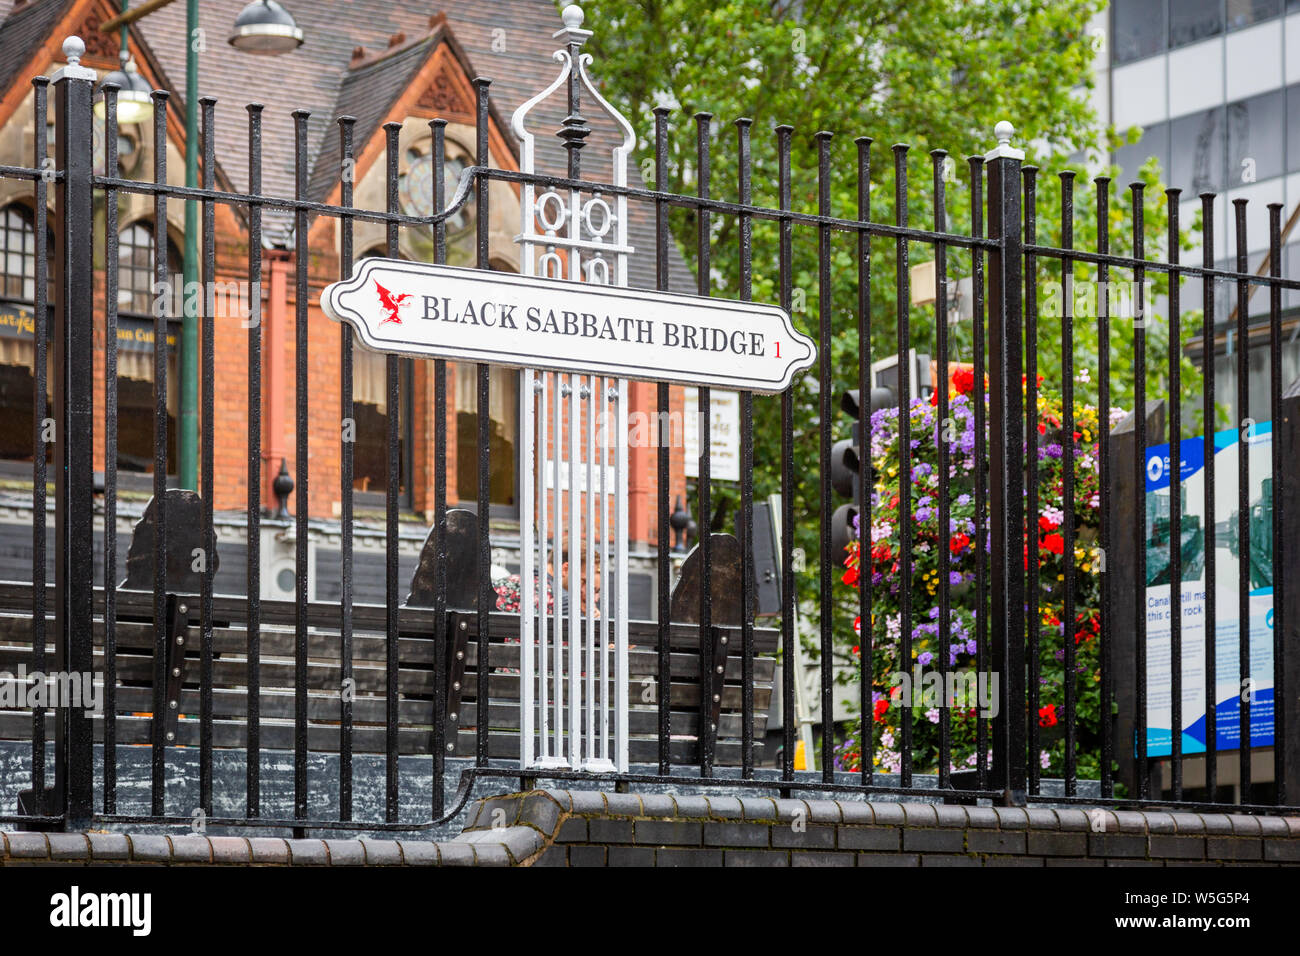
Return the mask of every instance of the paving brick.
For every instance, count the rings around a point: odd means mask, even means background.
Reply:
[[[770,798],[759,798],[747,797],[740,800],[742,807],[744,819],[749,820],[760,820],[773,821],[778,819],[774,800]]]
[[[520,798],[494,798],[480,801],[478,813],[473,824],[465,829],[481,829],[510,826],[517,821],[520,810]]]
[[[1073,832],[1067,833],[1055,832],[1029,831],[1026,835],[1026,853],[1036,856],[1086,856],[1088,847],[1088,834]]]
[[[891,825],[902,826],[905,822],[904,814],[901,803],[873,802],[872,809],[876,825]]]
[[[474,846],[473,850],[475,859],[475,865],[481,867],[511,867],[512,862],[504,847],[498,843],[482,843]]]
[[[393,840],[382,840],[366,839],[360,841],[365,855],[365,861],[367,865],[401,865],[403,861],[400,843]]]
[[[1147,838],[1137,834],[1093,833],[1088,834],[1090,856],[1109,858],[1145,858],[1147,849]]]
[[[1171,813],[1160,811],[1152,811],[1145,814],[1146,818],[1147,832],[1151,834],[1172,834],[1177,832],[1176,824]]]
[[[1025,854],[1027,833],[1023,831],[1013,831],[972,829],[966,832],[966,848],[969,852],[978,853]]]
[[[639,820],[635,822],[634,839],[637,844],[691,846],[700,846],[702,842],[702,823],[695,821],[667,820]]]
[[[613,819],[594,817],[588,820],[589,842],[603,844],[633,843],[634,826],[633,821],[628,819]]]
[[[909,829],[903,829],[903,851],[950,853],[961,852],[964,848],[964,831],[945,829]]]
[[[1202,834],[1206,832],[1203,819],[1199,814],[1187,812],[1174,812],[1170,814],[1174,822],[1177,833]]]
[[[811,825],[801,832],[794,830],[790,825],[775,825],[771,829],[772,846],[778,848],[786,847],[804,849],[831,849],[835,848],[836,827],[824,825]]]
[[[363,866],[366,862],[366,856],[364,847],[359,841],[351,840],[325,840],[329,853],[329,863],[334,866]]]
[[[808,819],[812,822],[837,824],[843,821],[839,803],[829,800],[810,800],[806,802],[809,815]]]
[[[461,841],[448,841],[440,844],[441,866],[472,866],[476,863],[472,845]]]
[[[1206,845],[1205,838],[1196,836],[1184,836],[1161,834],[1150,834],[1149,839],[1149,856],[1154,858],[1191,859],[1206,859]]]
[[[1049,867],[1099,867],[1104,866],[1105,861],[1098,859],[1074,857],[1049,857],[1044,860],[1045,865]]]
[[[519,863],[535,854],[545,843],[544,838],[530,827],[512,827],[501,832],[501,843],[515,862]]]
[[[1207,835],[1216,835],[1229,836],[1234,834],[1232,823],[1228,815],[1220,813],[1216,814],[1206,813],[1208,814],[1200,814]]]
[[[171,858],[171,845],[165,836],[157,835],[131,835],[132,855],[132,861],[151,862],[169,862]]]
[[[838,845],[840,849],[863,850],[891,850],[896,851],[900,849],[900,829],[885,827],[841,826],[838,833]]]
[[[1280,837],[1286,839],[1289,835],[1289,828],[1284,818],[1272,816],[1262,816],[1257,818],[1261,828],[1261,836],[1272,838]]]
[[[1262,830],[1258,817],[1239,814],[1233,814],[1228,818],[1233,830],[1234,835],[1260,837]]]
[[[115,833],[89,833],[88,838],[92,859],[100,861],[117,860],[128,860],[130,856],[130,848],[128,840],[125,834]]]
[[[249,842],[252,859],[255,864],[286,864],[290,862],[289,848],[286,840],[279,838],[251,837]]]
[[[1269,861],[1282,862],[1300,862],[1300,839],[1290,839],[1273,838],[1264,840],[1264,859]]]
[[[937,867],[977,867],[983,865],[978,857],[967,855],[921,854],[921,864],[922,868]]]
[[[549,848],[538,857],[531,865],[537,867],[564,867],[568,865],[567,854],[567,847],[554,846]]]
[[[600,814],[605,812],[605,799],[603,793],[596,791],[570,791],[571,813],[585,815]]]
[[[710,817],[714,819],[742,819],[744,814],[740,799],[735,797],[709,797]]]
[[[191,834],[170,838],[172,845],[172,861],[176,863],[193,863],[206,864],[212,862],[211,847],[207,837]]]
[[[711,822],[703,825],[703,841],[705,846],[736,847],[766,847],[770,845],[770,836],[772,828],[770,824],[727,822]]]
[[[606,793],[605,797],[608,814],[612,816],[642,816],[642,803],[641,796],[637,794]]]
[[[607,848],[603,846],[574,846],[569,848],[569,865],[575,867],[607,867]]]
[[[223,864],[245,864],[250,862],[251,856],[247,838],[230,836],[215,836],[208,839],[212,849],[212,859],[214,863]]]
[[[904,816],[906,827],[933,827],[937,825],[938,819],[937,811],[934,805],[923,803],[905,803],[901,805]]]
[[[8,850],[8,856],[13,859],[49,859],[50,850],[46,834],[38,832],[12,832],[7,834]]]
[[[651,867],[655,865],[655,849],[648,847],[626,847],[617,846],[609,848],[608,863],[609,867]]]
[[[1206,841],[1206,858],[1214,860],[1263,860],[1263,841],[1258,838],[1220,837],[1208,837]]]
[[[664,848],[657,851],[655,866],[660,867],[723,867],[723,849],[715,849],[692,848],[688,849],[672,848]]]
[[[78,833],[52,833],[47,836],[51,860],[61,861],[84,860],[89,858],[89,844],[85,835]]]
[[[815,867],[819,868],[832,867],[851,867],[855,865],[855,854],[848,852],[820,851],[804,851],[794,850],[791,854],[791,862],[793,867]]]
[[[556,802],[562,813],[568,813],[572,808],[570,791],[556,789],[547,788],[534,791],[548,796]]]
[[[995,807],[994,810],[998,817],[1000,829],[1028,829],[1028,816],[1025,808],[1015,807]]]
[[[861,801],[841,801],[840,806],[842,822],[846,824],[872,825],[876,822],[875,817],[871,804]]]
[[[555,836],[556,842],[569,843],[585,843],[588,839],[588,819],[581,817],[568,817],[560,826],[559,832]]]
[[[920,867],[920,857],[916,854],[892,853],[857,853],[857,866],[862,867]]]
[[[1108,867],[1162,867],[1165,865],[1163,861],[1155,861],[1143,859],[1131,858],[1107,858],[1104,864]]]
[[[789,851],[765,850],[746,850],[726,849],[724,853],[724,865],[728,867],[790,867],[790,855]]]
[[[1063,808],[1053,811],[1056,815],[1058,827],[1061,831],[1080,832],[1086,832],[1091,830],[1090,821],[1086,812],[1077,808]]]
[[[411,840],[409,841],[399,841],[404,863],[409,866],[437,866],[440,861],[437,844],[431,841],[419,840]]]
[[[667,818],[677,816],[677,807],[672,796],[665,794],[641,794],[642,810],[639,815],[649,817],[660,817]]]
[[[1061,829],[1055,810],[1044,808],[1027,808],[1026,813],[1029,828],[1039,830],[1057,830]]]
[[[968,819],[965,807],[957,806],[936,806],[937,822],[940,827],[948,827],[960,829],[965,829]]]
[[[984,865],[990,867],[1029,867],[1040,868],[1045,865],[1044,860],[1037,857],[1018,855],[991,855],[985,858]]]
[[[801,821],[807,823],[811,818],[807,804],[803,800],[783,799],[774,800],[777,820],[783,822]]]
[[[318,839],[288,840],[291,862],[295,865],[326,865],[328,861],[324,841]]]
[[[553,836],[560,821],[561,809],[558,803],[548,795],[535,793],[527,796],[521,802],[517,820],[519,824],[533,826],[546,836]],[[516,823],[514,819],[507,821],[506,826]]]
[[[678,795],[674,797],[676,804],[676,815],[681,818],[690,819],[708,819],[710,815],[709,800],[703,796],[695,795]]]
[[[1140,833],[1145,834],[1147,830],[1146,814],[1141,812],[1120,810],[1114,813],[1120,833]]]

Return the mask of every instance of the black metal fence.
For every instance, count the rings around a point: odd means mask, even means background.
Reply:
[[[1298,398],[1281,382],[1282,294],[1300,284],[1280,275],[1280,209],[1268,207],[1272,254],[1268,275],[1247,274],[1244,200],[1235,205],[1236,271],[1214,269],[1213,229],[1205,228],[1202,265],[1178,262],[1178,193],[1169,191],[1168,261],[1146,258],[1141,183],[1130,187],[1132,254],[1111,254],[1111,183],[1094,179],[1096,251],[1074,248],[1075,197],[1072,173],[1060,176],[1060,245],[1039,243],[1036,171],[1007,146],[967,161],[970,234],[948,231],[944,152],[932,152],[933,220],[926,229],[908,223],[908,147],[893,146],[894,222],[871,220],[871,140],[857,139],[858,208],[849,214],[830,205],[831,135],[817,132],[817,211],[792,209],[792,126],[777,127],[778,208],[752,205],[749,123],[738,123],[739,177],[734,201],[711,194],[709,117],[699,116],[696,196],[582,180],[488,168],[489,82],[477,80],[477,159],[446,209],[441,163],[434,162],[433,216],[414,217],[397,212],[397,124],[387,128],[386,210],[356,209],[347,177],[337,206],[307,200],[307,112],[293,113],[297,189],[294,198],[265,196],[261,189],[262,110],[248,106],[248,193],[214,188],[214,101],[202,100],[203,185],[193,189],[166,184],[167,93],[155,92],[153,182],[117,177],[115,91],[106,90],[106,175],[92,169],[93,82],[72,72],[54,80],[57,130],[52,168],[38,135],[30,168],[0,168],[0,175],[31,182],[37,219],[32,582],[4,590],[9,611],[31,614],[30,630],[16,638],[34,671],[102,672],[105,718],[66,708],[29,714],[33,800],[3,822],[80,828],[103,823],[191,823],[191,816],[166,813],[167,764],[185,662],[171,649],[197,627],[199,803],[211,825],[410,830],[434,825],[449,812],[442,792],[446,755],[469,727],[475,777],[588,780],[603,785],[696,780],[743,788],[936,795],[915,779],[912,708],[899,712],[897,777],[880,778],[871,737],[851,778],[836,772],[834,725],[838,555],[832,545],[833,338],[855,339],[858,388],[871,395],[873,354],[872,243],[893,244],[896,353],[907,356],[916,327],[908,288],[911,247],[931,247],[941,291],[955,249],[972,269],[972,379],[989,387],[974,409],[974,488],[975,589],[955,596],[947,573],[937,578],[938,646],[948,647],[954,602],[976,606],[974,670],[999,676],[996,715],[976,720],[977,758],[969,772],[951,768],[950,708],[939,710],[938,794],[952,800],[1097,802],[1080,794],[1078,712],[1084,694],[1101,714],[1099,792],[1104,802],[1194,806],[1215,801],[1215,682],[1207,681],[1208,799],[1184,800],[1182,735],[1172,733],[1172,788],[1153,790],[1147,748],[1145,591],[1145,447],[1154,436],[1148,415],[1134,414],[1124,454],[1110,431],[1111,387],[1131,370],[1112,368],[1109,345],[1117,333],[1104,302],[1097,314],[1101,531],[1100,679],[1094,688],[1064,683],[1064,792],[1046,794],[1039,771],[1040,591],[1028,551],[1039,509],[1039,276],[1044,262],[1058,262],[1064,280],[1080,262],[1095,267],[1099,281],[1126,271],[1141,288],[1151,274],[1168,275],[1170,456],[1180,461],[1180,280],[1202,280],[1201,342],[1215,337],[1215,280],[1236,286],[1240,419],[1248,409],[1248,289],[1261,285],[1267,292],[1273,454],[1274,799],[1251,800],[1250,695],[1240,702],[1240,805],[1252,810],[1295,805],[1297,748],[1284,746],[1295,723],[1297,589],[1286,584],[1296,561]],[[709,535],[700,542],[705,572],[697,624],[670,622],[669,448],[658,448],[658,621],[635,624],[640,643],[652,649],[658,687],[644,772],[613,777],[523,769],[494,760],[494,662],[507,661],[516,618],[494,611],[488,521],[478,522],[474,606],[458,608],[449,593],[446,475],[435,472],[436,585],[430,608],[403,606],[399,593],[398,416],[389,416],[385,604],[379,607],[354,603],[352,446],[341,441],[341,603],[313,604],[308,593],[308,364],[311,351],[338,347],[342,371],[342,418],[352,417],[352,334],[345,324],[337,344],[309,341],[308,222],[328,216],[340,222],[342,278],[350,273],[354,222],[383,223],[392,256],[402,227],[432,228],[439,262],[446,256],[446,219],[473,196],[478,266],[488,268],[489,189],[475,187],[492,180],[625,197],[654,211],[658,288],[667,289],[672,212],[685,209],[698,220],[698,293],[709,295],[713,217],[735,217],[743,298],[752,294],[755,221],[774,223],[780,304],[792,309],[795,234],[815,237],[818,249],[819,473],[796,461],[793,389],[780,396],[782,614],[772,645],[791,662],[796,643],[795,527],[813,521],[820,527],[818,591],[804,604],[815,613],[823,722],[819,772],[795,772],[794,668],[783,671],[784,748],[774,776],[757,768],[754,733],[756,641],[768,634],[747,615],[740,628],[738,775],[718,775],[707,704],[725,685],[714,669]],[[151,589],[118,591],[116,520],[116,272],[105,269],[104,315],[95,316],[94,196],[103,191],[106,263],[116,262],[118,199],[128,192],[153,197],[157,236],[165,236],[168,203],[201,203],[205,316],[214,316],[215,207],[232,205],[248,223],[248,282],[263,279],[263,211],[288,210],[295,224],[296,448],[294,462],[297,583],[292,603],[260,600],[262,325],[258,295],[248,324],[247,598],[214,598],[210,561],[195,594],[169,593],[166,474],[166,349],[154,349],[155,446]],[[384,820],[357,820],[353,812],[354,749],[362,705],[344,693],[327,706],[308,692],[314,657],[334,658],[339,682],[375,678],[363,722],[379,732],[386,761]],[[899,660],[912,660],[915,496],[910,415],[898,416]],[[151,799],[148,813],[118,810],[118,751],[138,742],[151,748]],[[680,754],[681,715],[673,710],[675,648],[698,655],[698,748]],[[247,787],[242,814],[214,813],[214,752],[227,746],[245,750]],[[53,410],[45,409],[45,218],[50,187],[56,208]],[[399,819],[399,754],[426,753],[433,769],[425,819]],[[294,769],[292,813],[264,813],[260,755],[267,749],[291,750]],[[858,594],[860,709],[869,727],[874,704],[872,574]],[[754,503],[754,397],[741,396],[740,536],[752,539]],[[308,758],[320,749],[338,752],[337,815],[314,814],[308,783]],[[945,372],[953,355],[947,297],[936,300],[933,342],[942,381],[934,399],[939,422],[953,414]],[[477,367],[479,515],[489,508],[489,368]],[[1069,295],[1059,324],[1065,434],[1072,432],[1076,319]],[[201,434],[200,521],[203,546],[213,554],[214,429]],[[1075,618],[1077,528],[1072,507],[1061,518],[1065,633]],[[46,417],[52,417],[56,580],[45,580]],[[1213,360],[1207,354],[1204,393],[1207,515],[1215,504]],[[214,408],[214,321],[202,322],[201,418],[211,424]],[[1148,409],[1146,329],[1139,321],[1131,344],[1133,409]],[[435,459],[446,461],[447,367],[434,360]],[[937,526],[950,528],[950,441],[938,441]],[[870,551],[873,477],[866,448],[859,456],[860,536]],[[1241,679],[1249,683],[1249,572],[1243,560],[1239,586]],[[1239,459],[1238,546],[1249,555],[1251,506],[1244,453]],[[654,119],[656,183],[665,183],[670,113],[659,109]],[[291,698],[262,692],[267,654],[282,654]],[[832,243],[847,234],[856,247],[857,277],[832,274]],[[712,514],[708,430],[701,437],[698,515]],[[240,653],[248,664],[244,690],[217,689],[217,672]],[[94,486],[94,406],[105,406],[103,487]],[[834,288],[856,283],[856,313],[846,329],[833,311]],[[795,514],[796,489],[818,481],[819,515]],[[353,120],[339,118],[339,156],[354,159]],[[1172,654],[1182,660],[1179,587],[1173,587]],[[1072,501],[1076,442],[1068,441],[1062,499]],[[34,80],[36,128],[45,127],[47,79]],[[383,662],[362,675],[353,660],[365,640]],[[387,361],[389,408],[399,400],[399,359]],[[1181,667],[1172,667],[1173,727],[1180,727]],[[1181,536],[1170,534],[1171,581],[1180,582]],[[102,524],[104,580],[95,581],[95,521]],[[130,682],[119,669],[128,633],[136,640]],[[910,396],[912,370],[902,361],[895,394]],[[418,686],[400,683],[413,655],[421,662]],[[752,569],[742,568],[743,608],[752,606]],[[432,121],[435,155],[442,154],[445,120]],[[154,270],[167,281],[165,244],[159,241]],[[1075,672],[1075,641],[1063,645],[1065,672]],[[669,412],[669,386],[658,386],[658,411]],[[1173,482],[1171,514],[1181,515],[1180,482]],[[166,314],[158,313],[154,341],[166,341]],[[51,739],[58,755],[52,773],[43,756]],[[953,665],[942,652],[934,660],[942,678]],[[1214,581],[1214,547],[1207,547],[1208,581]],[[106,331],[102,352],[96,345],[97,317]],[[582,115],[572,84],[569,116]]]

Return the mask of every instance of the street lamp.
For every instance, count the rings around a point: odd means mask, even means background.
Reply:
[[[180,358],[180,419],[178,423],[180,487],[193,489],[198,487],[198,375],[199,353],[197,320],[187,309],[182,318]],[[276,0],[253,0],[237,16],[229,42],[237,51],[273,55],[296,50],[303,42],[303,34],[287,11]],[[185,185],[191,189],[198,186],[198,45],[192,41],[198,33],[198,0],[186,0]],[[185,217],[183,263],[185,289],[198,282],[198,216],[196,203],[188,199],[184,204]],[[133,10],[127,10],[129,0],[121,0],[121,13],[99,26],[102,32],[121,31],[121,48],[126,50],[128,25],[170,4],[174,0],[146,0]],[[130,83],[129,67],[120,72]],[[125,112],[119,112],[119,121],[128,122]],[[119,110],[125,97],[119,93]],[[141,77],[140,82],[148,94],[148,88]]]
[[[128,50],[124,46],[120,53],[121,67],[109,73],[101,81],[98,88],[94,108],[95,115],[101,119],[105,119],[106,109],[103,89],[106,84],[118,86],[116,115],[119,125],[130,125],[146,122],[151,119],[153,111],[150,85],[139,73],[133,58],[129,57]]]
[[[304,42],[302,30],[298,28],[292,16],[275,0],[254,0],[240,12],[235,21],[234,30],[227,41],[239,51],[265,55],[274,55],[294,50]]]

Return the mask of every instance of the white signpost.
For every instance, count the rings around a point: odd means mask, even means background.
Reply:
[[[628,771],[628,380],[633,379],[765,393],[781,392],[816,359],[813,341],[796,330],[787,312],[771,305],[627,288],[628,227],[627,198],[567,188],[542,192],[526,181],[521,187],[521,275],[380,258],[366,258],[351,278],[328,285],[320,299],[327,316],[351,324],[361,345],[380,352],[518,367],[520,371],[520,576],[521,768]],[[563,66],[553,83],[514,112],[511,126],[520,144],[520,171],[535,173],[535,137],[523,122],[533,108],[568,83],[565,145],[580,150],[587,132],[578,97],[597,103],[622,131],[622,143],[611,150],[611,185],[627,186],[627,162],[636,139],[629,123],[603,99],[587,77],[582,10],[572,4],[562,12],[564,46],[553,55]]]

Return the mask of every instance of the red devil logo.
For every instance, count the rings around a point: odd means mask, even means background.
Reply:
[[[380,322],[381,325],[390,322],[401,324],[399,309],[407,304],[411,298],[411,294],[394,294],[380,284],[376,279],[375,283],[384,317]]]

